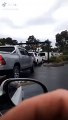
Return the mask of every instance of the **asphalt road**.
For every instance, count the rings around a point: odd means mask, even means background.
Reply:
[[[61,88],[68,89],[68,65],[66,65],[59,67],[46,67],[42,65],[40,66],[35,67],[35,71],[32,75],[30,72],[31,71],[27,71],[22,73],[22,77],[32,78],[37,80],[41,82],[47,87],[48,91],[50,91]],[[36,96],[37,94],[35,93],[41,93],[37,90],[40,90],[36,88],[39,88],[36,86],[32,86],[29,88],[28,86],[28,89],[31,89],[31,92],[28,91],[30,90],[25,89],[27,90],[23,89],[25,90],[25,94],[26,96],[24,97],[28,98],[29,96],[28,95],[29,93],[30,97],[35,94]]]
[[[61,88],[68,89],[68,64],[65,65],[60,67],[46,67],[42,65],[40,66],[35,67],[35,72],[32,74],[31,75],[29,71],[23,73],[22,76],[25,77],[31,78],[41,81],[45,86],[46,84],[46,86],[48,90],[49,91],[50,91]]]

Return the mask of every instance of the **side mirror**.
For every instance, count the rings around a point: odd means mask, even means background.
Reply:
[[[30,52],[29,54],[28,52],[28,56],[31,56]]]
[[[6,81],[3,86],[3,90],[8,94],[10,100],[14,105],[18,105],[20,103],[24,100],[31,97],[44,93],[48,92],[47,91],[47,88],[44,86],[46,85],[44,85],[40,82],[33,79],[25,78],[17,78],[15,79],[14,78],[10,79],[6,80]]]

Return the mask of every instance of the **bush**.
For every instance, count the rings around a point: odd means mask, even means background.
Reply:
[[[63,62],[63,59],[60,57],[56,57],[56,63]]]
[[[52,57],[48,60],[51,62],[55,62],[56,61],[56,57]]]
[[[50,62],[59,63],[59,62],[63,62],[63,59],[60,57],[51,57],[50,60]]]
[[[68,61],[68,55],[61,55],[58,57],[52,57],[50,58],[50,62],[59,63],[59,62]]]
[[[68,61],[68,55],[61,55],[60,58],[64,61]]]
[[[63,55],[68,55],[68,51],[63,51]]]

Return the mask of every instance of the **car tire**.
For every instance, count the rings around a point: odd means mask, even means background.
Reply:
[[[19,78],[20,76],[20,67],[18,66],[14,66],[13,71],[13,77],[15,78]]]
[[[33,61],[33,65],[36,66],[37,66],[37,62],[35,61]]]
[[[43,60],[42,59],[41,64],[43,64]]]
[[[30,68],[30,72],[33,73],[34,73],[34,65]]]
[[[38,66],[39,63],[37,58],[37,64],[36,62],[37,66]]]

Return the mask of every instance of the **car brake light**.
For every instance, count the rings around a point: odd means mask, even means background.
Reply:
[[[0,57],[0,65],[5,65],[6,63],[3,57],[2,56],[1,54]]]

